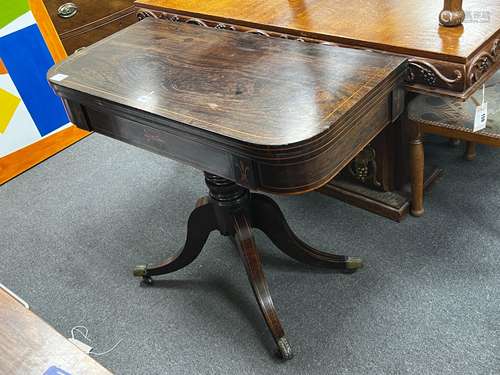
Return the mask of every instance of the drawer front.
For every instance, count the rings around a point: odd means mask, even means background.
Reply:
[[[120,30],[132,24],[137,21],[136,12],[133,8],[129,13],[111,21],[93,28],[92,27],[86,28],[82,28],[80,32],[69,33],[67,37],[61,36],[61,40],[65,48],[68,55],[72,53],[79,48],[86,47]]]
[[[60,35],[96,21],[133,6],[133,0],[49,0],[45,0],[44,3],[57,31]],[[74,4],[74,7],[69,4]]]

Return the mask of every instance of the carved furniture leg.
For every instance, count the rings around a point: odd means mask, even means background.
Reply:
[[[187,234],[185,244],[181,250],[175,255],[156,265],[140,265],[135,267],[134,272],[134,276],[141,277],[146,284],[152,284],[151,276],[160,275],[176,271],[188,265],[194,261],[200,253],[210,233],[217,228],[215,214],[212,205],[207,202],[203,204],[199,199],[200,206],[193,210],[188,220],[187,229]]]
[[[476,143],[474,142],[467,141],[466,144],[466,149],[465,156],[466,160],[472,161],[473,160],[476,158]]]
[[[140,265],[135,268],[134,275],[142,278],[145,283],[152,284],[151,277],[176,271],[188,265],[198,256],[210,233],[216,229],[223,235],[232,238],[239,251],[258,304],[268,327],[278,347],[282,359],[290,359],[293,355],[278,317],[262,268],[261,260],[253,236],[253,227],[263,230],[280,249],[297,260],[310,264],[353,271],[362,266],[362,261],[358,258],[335,255],[321,252],[300,241],[293,233],[276,203],[264,195],[252,194],[246,189],[229,180],[205,172],[205,180],[209,190],[209,197],[200,198],[189,218],[185,245],[178,254],[157,265]]]
[[[261,257],[257,249],[252,231],[247,218],[243,214],[235,215],[235,234],[233,238],[242,259],[251,285],[256,299],[265,321],[277,345],[281,357],[286,360],[291,359],[293,355],[291,348],[285,336],[285,333],[278,317],[262,267]]]
[[[278,205],[270,198],[264,195],[251,193],[252,226],[259,229],[264,232],[279,249],[289,256],[300,262],[315,266],[352,271],[362,267],[363,264],[361,258],[333,254],[320,251],[311,247],[299,239],[292,231]]]
[[[463,0],[444,0],[444,4],[443,9],[440,13],[439,17],[439,21],[441,25],[449,27],[458,26],[462,24],[465,18],[465,13],[462,7]]]
[[[410,170],[411,192],[411,214],[418,217],[422,216],[424,212],[423,204],[424,182],[424,149],[420,127],[418,123],[408,120],[408,122],[410,133],[409,146]]]

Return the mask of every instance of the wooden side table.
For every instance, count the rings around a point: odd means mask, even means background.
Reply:
[[[485,99],[488,103],[490,111],[485,129],[474,132],[475,108],[482,103],[482,90],[479,91],[468,100],[464,102],[455,99],[435,97],[426,95],[418,95],[411,100],[408,107],[408,117],[414,131],[418,133],[417,140],[427,133],[467,141],[466,157],[469,161],[475,158],[475,143],[489,145],[495,147],[500,147],[500,115],[497,110],[500,106],[500,72],[497,72],[485,85]],[[416,216],[421,216],[424,212],[423,199],[423,183],[424,151],[423,142],[416,141],[411,147],[412,157],[411,169],[413,185],[412,190],[412,213]]]

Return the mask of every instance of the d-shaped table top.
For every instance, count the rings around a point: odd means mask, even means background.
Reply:
[[[406,66],[405,58],[365,51],[262,37],[255,35],[202,28],[198,26],[147,19],[127,28],[70,57],[49,71],[48,76],[51,84],[64,101],[73,122],[83,128],[96,131],[148,149],[237,181],[250,187],[271,191],[294,192],[311,189],[325,183],[402,111],[401,95],[393,95],[393,91],[400,88]],[[316,165],[317,172],[282,186],[278,181],[264,183],[265,169],[272,164],[281,167],[303,163],[306,159]],[[227,164],[238,165],[241,176],[237,176]],[[252,173],[253,163],[266,160]],[[240,162],[252,164],[249,168],[242,167]],[[280,172],[286,179],[290,172]],[[300,176],[304,171],[294,170]],[[323,160],[319,155],[330,156]]]

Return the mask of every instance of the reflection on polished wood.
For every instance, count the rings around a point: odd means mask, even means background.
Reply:
[[[466,2],[467,9],[481,10],[486,8],[490,13],[491,18],[489,23],[467,23],[461,28],[444,28],[439,26],[437,18],[443,7],[442,1],[432,0],[411,1],[407,0],[314,0],[276,0],[272,1],[258,0],[137,0],[136,5],[143,5],[177,13],[200,17],[212,16],[220,20],[255,27],[266,25],[271,29],[349,44],[354,40],[357,45],[412,55],[434,58],[444,57],[450,61],[463,62],[481,45],[498,31],[500,20],[500,5],[499,1],[481,0],[471,0]]]
[[[54,366],[73,374],[111,375],[111,373],[79,349],[33,313],[0,288],[0,374],[42,375],[49,367]]]
[[[408,91],[468,99],[500,66],[500,3],[483,0],[467,1],[465,9],[484,10],[488,20],[470,20],[462,26],[454,28],[439,26],[437,18],[444,2],[432,0],[413,1],[355,0],[350,2],[337,0],[279,0],[270,2],[255,0],[209,0],[201,2],[190,0],[137,0],[139,19],[148,16],[179,22],[191,22],[204,26],[246,32],[258,33],[270,37],[292,39],[308,42],[333,44],[378,50],[406,55],[410,58],[406,86]],[[385,147],[380,147],[381,142],[374,142],[377,154],[378,173],[387,178],[382,181],[386,193],[388,189],[406,201],[406,193],[397,192],[408,183],[407,142],[403,133],[393,137]],[[373,199],[371,194],[361,194],[357,189],[345,190],[345,186],[340,189],[332,179],[328,191],[336,190],[336,196],[369,210],[400,220],[407,207],[407,202],[394,206],[391,194]],[[433,181],[442,172],[435,170],[425,184]],[[381,139],[389,139],[386,134]],[[418,152],[411,155],[418,157]]]
[[[275,38],[263,38],[251,34],[201,28],[197,26],[146,19],[72,56],[49,72],[49,77],[59,73],[69,76],[61,83],[51,81],[57,93],[65,97],[68,91],[80,101],[82,95],[113,106],[127,106],[141,111],[145,125],[135,126],[124,117],[114,118],[100,106],[92,105],[84,112],[71,107],[72,122],[81,127],[125,138],[132,135],[139,146],[145,145],[152,150],[235,181],[253,189],[279,193],[300,193],[316,189],[325,184],[336,174],[386,126],[400,114],[392,110],[404,99],[391,93],[401,91],[400,83],[405,73],[406,64],[404,58],[365,51],[302,43]],[[195,146],[207,152],[211,159],[199,152],[193,154],[190,150],[196,143],[188,139],[181,149],[167,148],[159,135],[166,129],[173,133],[186,131],[179,124],[190,124],[189,131],[199,134],[204,140]],[[288,166],[301,169],[298,174],[290,174]],[[149,126],[150,120],[158,125]]]
[[[186,22],[193,22],[205,26],[257,33],[268,36],[314,42],[326,42],[351,47],[373,49],[410,56],[407,84],[408,91],[450,96],[466,99],[497,70],[500,63],[500,4],[487,7],[488,20],[470,20],[465,26],[452,28],[437,25],[436,19],[439,9],[435,0],[393,2],[356,0],[351,2],[322,0],[304,2],[296,0],[269,2],[254,0],[238,1],[232,0],[197,2],[190,0],[137,0],[136,5],[140,7],[139,17],[150,16]],[[469,6],[486,7],[486,0],[469,1]]]

